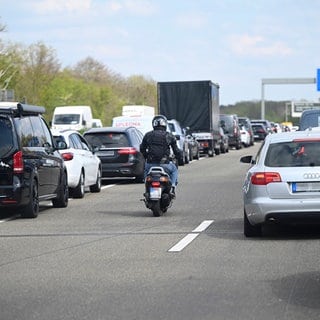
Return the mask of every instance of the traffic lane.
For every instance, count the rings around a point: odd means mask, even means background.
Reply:
[[[16,303],[12,311],[12,315],[23,309],[24,315],[37,313],[42,314],[51,309],[53,315],[57,308],[66,316],[68,314],[64,306],[69,306],[74,313],[86,311],[77,308],[83,298],[97,291],[93,288],[99,288],[107,272],[111,274],[113,279],[122,279],[124,273],[128,273],[129,282],[139,281],[139,275],[134,270],[143,270],[143,277],[149,269],[151,288],[157,288],[157,271],[162,265],[162,256],[167,257],[168,249],[182,236],[196,226],[193,213],[191,223],[188,223],[188,211],[172,211],[172,215],[165,216],[158,219],[153,218],[150,211],[146,209],[142,203],[137,207],[137,201],[142,193],[141,186],[130,184],[111,188],[100,194],[90,194],[80,201],[70,201],[68,209],[45,209],[36,220],[19,220],[12,221],[6,225],[6,234],[2,234],[2,240],[6,240],[10,245],[6,246],[6,253],[3,257],[1,267],[7,279],[4,283],[3,289],[7,294],[3,305],[15,299]],[[34,304],[34,301],[42,301],[41,296],[54,300],[53,304]],[[133,258],[137,260],[137,268],[128,268]],[[120,291],[123,296],[127,290],[125,281],[123,289],[120,281]],[[62,297],[57,299],[45,293],[52,292]],[[115,307],[115,313],[119,312],[118,307],[109,305],[108,310]],[[191,214],[196,209],[191,200]],[[183,191],[179,199],[185,203],[188,199],[183,201]],[[108,289],[103,285],[101,290],[105,293]],[[80,281],[78,279],[88,279],[89,283]],[[97,257],[101,257],[102,263],[97,262]],[[90,276],[92,271],[95,275],[93,280]],[[185,173],[181,171],[181,180]],[[154,257],[158,262],[154,266]],[[183,267],[175,265],[181,271]],[[135,305],[139,305],[139,301],[135,301]],[[144,300],[141,307],[145,308]],[[70,292],[68,288],[76,289]],[[102,310],[97,306],[97,312]],[[107,277],[108,288],[110,282]],[[145,298],[154,291],[150,291]],[[197,216],[196,221],[201,221]],[[4,307],[0,310],[8,310]],[[175,203],[176,208],[180,207]],[[47,317],[52,313],[48,312]]]
[[[214,318],[235,319],[274,319],[278,318],[299,319],[318,319],[318,294],[319,274],[314,267],[319,264],[316,252],[318,244],[311,249],[310,244],[297,241],[279,244],[278,241],[247,240],[238,234],[224,232],[224,238],[213,223],[210,229],[200,235],[193,243],[180,253],[170,253],[160,249],[168,246],[172,235],[160,234],[142,234],[115,236],[108,238],[91,239],[85,244],[46,255],[38,255],[35,260],[25,259],[15,270],[14,282],[8,280],[13,264],[6,269],[2,265],[2,270],[7,275],[2,284],[5,302],[15,301],[14,305],[7,304],[1,307],[2,312],[9,305],[13,310],[26,304],[23,309],[25,318],[31,318],[35,311],[49,319],[67,318],[71,309],[75,318],[81,319],[101,317],[104,313],[111,316],[107,319],[120,319],[136,317],[140,319],[210,319]]]
[[[36,312],[42,315],[68,318],[72,312],[80,319],[91,316],[97,318],[103,314],[110,314],[110,319],[121,319],[135,316],[140,319],[161,318],[160,315],[167,315],[167,319],[189,319],[193,318],[210,319],[215,315],[230,319],[239,319],[241,314],[250,319],[249,308],[238,313],[237,309],[229,307],[234,304],[238,307],[245,306],[260,305],[260,301],[265,301],[265,312],[280,317],[289,314],[294,319],[314,319],[314,313],[306,306],[305,317],[293,307],[301,302],[293,287],[281,286],[275,287],[278,296],[287,294],[286,288],[291,290],[293,298],[286,305],[286,312],[279,305],[273,313],[273,304],[267,301],[274,301],[276,294],[270,291],[270,282],[289,279],[295,272],[285,266],[297,262],[308,274],[312,274],[316,264],[308,255],[303,256],[304,248],[300,250],[297,258],[292,253],[297,250],[293,247],[286,258],[278,247],[280,242],[275,241],[275,250],[270,246],[255,246],[267,241],[244,239],[240,226],[242,211],[240,202],[238,212],[235,211],[236,205],[227,201],[223,211],[215,210],[214,223],[194,241],[179,253],[167,252],[177,241],[193,230],[208,212],[203,213],[191,200],[188,205],[189,193],[185,200],[181,189],[180,200],[189,209],[185,211],[172,211],[172,215],[155,218],[145,209],[128,207],[130,195],[136,198],[141,189],[133,185],[121,185],[120,190],[108,189],[106,194],[86,198],[86,202],[72,201],[68,214],[64,211],[58,211],[60,220],[49,211],[34,220],[19,220],[19,227],[24,226],[24,222],[28,221],[25,231],[36,231],[29,222],[39,222],[37,226],[52,231],[61,229],[67,231],[69,226],[69,236],[63,233],[45,237],[14,238],[15,246],[11,244],[10,249],[24,248],[25,252],[21,259],[2,266],[6,279],[3,292],[7,303],[17,295],[12,313],[17,315],[21,309],[31,316]],[[265,259],[259,258],[268,251],[274,258],[274,264],[269,263],[270,269],[265,273]],[[218,163],[213,161],[223,159],[215,156],[206,166],[209,173]],[[181,182],[187,177],[187,165],[181,172]],[[309,295],[305,292],[307,299],[314,302],[314,291]],[[309,260],[309,269],[305,269],[301,261]],[[119,195],[127,201],[119,206]],[[208,197],[205,190],[198,189],[198,193]],[[8,309],[5,303],[1,308],[1,313]],[[280,247],[286,250],[285,242],[281,242]],[[266,294],[265,299],[259,294],[260,290]],[[238,187],[233,182],[228,187]],[[281,258],[289,261],[283,265]],[[276,276],[281,268],[281,278]],[[215,170],[216,176],[223,169]],[[318,243],[314,243],[314,248],[318,248]],[[13,237],[7,241],[12,244]],[[116,301],[123,301],[122,306]],[[180,187],[188,185],[184,182]],[[230,222],[234,229],[230,230]],[[259,252],[252,251],[256,247]],[[210,205],[218,204],[213,201]]]

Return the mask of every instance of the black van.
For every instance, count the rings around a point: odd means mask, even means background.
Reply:
[[[229,115],[230,114],[220,114],[220,124],[224,131],[224,133],[228,135],[229,141],[229,147],[234,147],[238,150],[239,148],[240,150],[242,146],[241,139],[241,134],[239,124],[238,116],[233,114]]]
[[[320,109],[307,109],[309,110],[304,110],[301,115],[299,126],[299,130],[305,130],[309,128],[316,127],[320,127]]]
[[[67,207],[68,203],[68,196],[67,171],[63,160],[55,145],[49,128],[42,115],[45,111],[45,107],[33,106],[24,104],[8,102],[0,102],[0,208],[17,208],[22,217],[27,218],[33,218],[37,217],[39,210],[39,202],[43,200],[51,200],[54,207]],[[66,148],[66,145],[62,143],[59,148]]]

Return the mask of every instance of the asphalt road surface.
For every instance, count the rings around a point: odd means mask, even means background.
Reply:
[[[0,320],[66,320],[70,319],[101,320],[192,320],[221,320],[320,319],[320,261],[319,257],[320,237],[319,228],[268,228],[262,238],[246,239],[243,234],[243,212],[241,186],[248,166],[239,162],[240,155],[256,154],[259,142],[253,147],[236,150],[211,158],[204,158],[179,168],[180,176],[176,200],[164,216],[155,219],[140,199],[144,190],[143,184],[116,181],[106,182],[100,194],[86,193],[84,199],[71,200],[67,209],[53,209],[49,203],[43,204],[38,219],[22,219],[17,216],[0,213],[0,282],[1,286]]]

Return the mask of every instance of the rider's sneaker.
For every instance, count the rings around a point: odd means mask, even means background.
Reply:
[[[171,191],[170,192],[171,195],[174,200],[176,197],[175,191],[175,187],[172,187]]]

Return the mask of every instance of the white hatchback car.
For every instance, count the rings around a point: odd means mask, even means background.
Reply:
[[[84,198],[85,190],[88,186],[91,192],[101,192],[101,162],[99,157],[95,155],[90,145],[82,135],[78,131],[70,130],[57,131],[51,130],[56,144],[63,140],[67,145],[67,149],[59,150],[65,162],[67,168],[69,192],[73,198]]]
[[[240,161],[244,163],[250,163],[251,165],[246,175],[243,186],[244,216],[244,233],[246,237],[262,236],[262,227],[264,224],[282,222],[289,223],[311,223],[320,222],[320,131],[297,131],[295,132],[285,132],[269,135],[265,139],[255,157],[251,156],[242,157]]]
[[[250,135],[248,131],[247,130],[244,125],[240,124],[239,127],[240,127],[241,141],[241,142],[244,147],[248,147],[250,145],[251,141]]]

